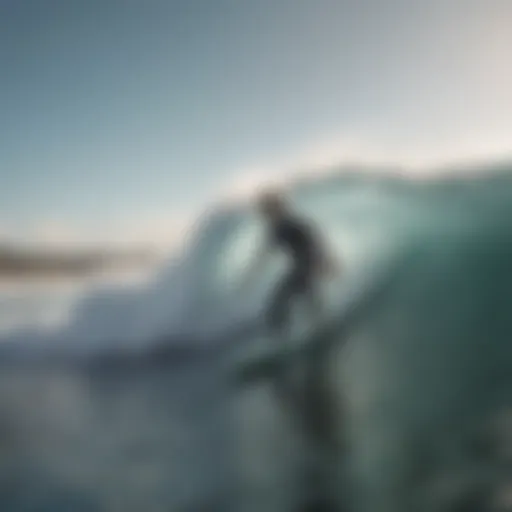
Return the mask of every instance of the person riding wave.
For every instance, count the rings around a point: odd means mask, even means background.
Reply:
[[[339,265],[328,252],[316,226],[311,222],[293,212],[282,194],[276,191],[265,191],[257,200],[257,210],[265,225],[266,231],[265,241],[248,276],[251,278],[256,276],[269,255],[276,249],[284,251],[288,255],[289,268],[276,285],[268,303],[265,321],[273,332],[281,333],[288,326],[292,302],[298,298],[306,300],[309,311],[317,321],[322,309],[322,303],[319,287],[320,278],[336,275],[339,270]]]

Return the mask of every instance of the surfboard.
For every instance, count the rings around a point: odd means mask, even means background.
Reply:
[[[295,351],[288,348],[269,351],[265,354],[261,354],[257,357],[253,358],[246,358],[245,360],[237,362],[234,372],[235,381],[239,384],[248,384],[256,381],[274,376],[282,371],[294,356]]]
[[[234,380],[239,385],[245,385],[252,384],[261,380],[278,377],[290,367],[302,361],[312,361],[316,355],[323,353],[334,340],[337,334],[332,323],[325,325],[314,333],[306,333],[292,343],[287,342],[286,345],[276,346],[278,342],[274,342],[274,346],[258,351],[240,359],[235,363],[234,372]]]

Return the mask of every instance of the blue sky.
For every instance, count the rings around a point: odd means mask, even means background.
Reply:
[[[3,71],[0,86],[0,174],[0,235],[28,237],[47,241],[163,238],[174,230],[173,221],[203,207],[223,187],[250,170],[278,162],[301,164],[302,155],[325,151],[328,158],[343,160],[348,145],[355,152],[393,158],[460,158],[503,153],[512,146],[512,58],[512,3],[502,0],[388,0],[147,0],[3,0],[0,4],[0,64]]]

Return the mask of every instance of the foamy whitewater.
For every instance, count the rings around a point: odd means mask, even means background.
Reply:
[[[297,468],[302,454],[295,427],[265,385],[236,391],[226,377],[226,353],[257,341],[245,338],[235,342],[229,336],[237,322],[257,319],[281,263],[278,259],[253,289],[242,292],[236,287],[261,233],[245,204],[214,207],[200,219],[183,251],[142,287],[96,290],[78,303],[67,324],[53,332],[22,331],[8,336],[1,345],[0,410],[0,509],[7,511],[242,511],[297,511]],[[478,511],[506,501],[507,442],[512,438],[508,409],[512,404],[512,322],[509,307],[512,297],[512,180],[508,166],[482,168],[470,178],[412,180],[374,170],[347,170],[293,186],[290,193],[298,210],[320,223],[334,252],[343,259],[347,271],[343,279],[328,285],[329,313],[341,318],[351,298],[363,296],[385,274],[393,271],[393,283],[351,330],[349,344],[335,352],[327,369],[340,403],[345,404],[345,425],[351,449],[349,463],[354,510],[395,512],[453,510],[454,504],[471,503]]]

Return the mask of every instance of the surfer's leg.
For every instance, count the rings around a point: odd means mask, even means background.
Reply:
[[[289,325],[291,305],[291,301],[294,296],[295,278],[293,272],[283,278],[281,282],[276,286],[273,296],[271,298],[267,312],[267,324],[271,331],[271,336],[282,344],[288,342],[289,332]],[[291,408],[292,413],[296,415],[297,409],[300,405],[297,402],[297,393],[293,382],[290,378],[289,372],[281,372],[272,380],[272,384],[275,394],[281,405],[287,408]]]
[[[311,317],[312,322],[315,324],[321,323],[322,318],[324,314],[324,302],[320,292],[316,286],[310,285],[307,291],[306,296],[308,311]]]
[[[286,328],[287,328],[290,315],[290,304],[293,293],[294,284],[293,275],[291,274],[285,277],[276,287],[274,292],[270,300],[266,315],[267,324],[272,331],[283,335]]]
[[[320,288],[318,285],[316,277],[313,271],[309,269],[305,269],[301,277],[300,286],[301,295],[307,309],[307,312],[313,325],[318,325],[321,321],[324,311],[324,304]]]

